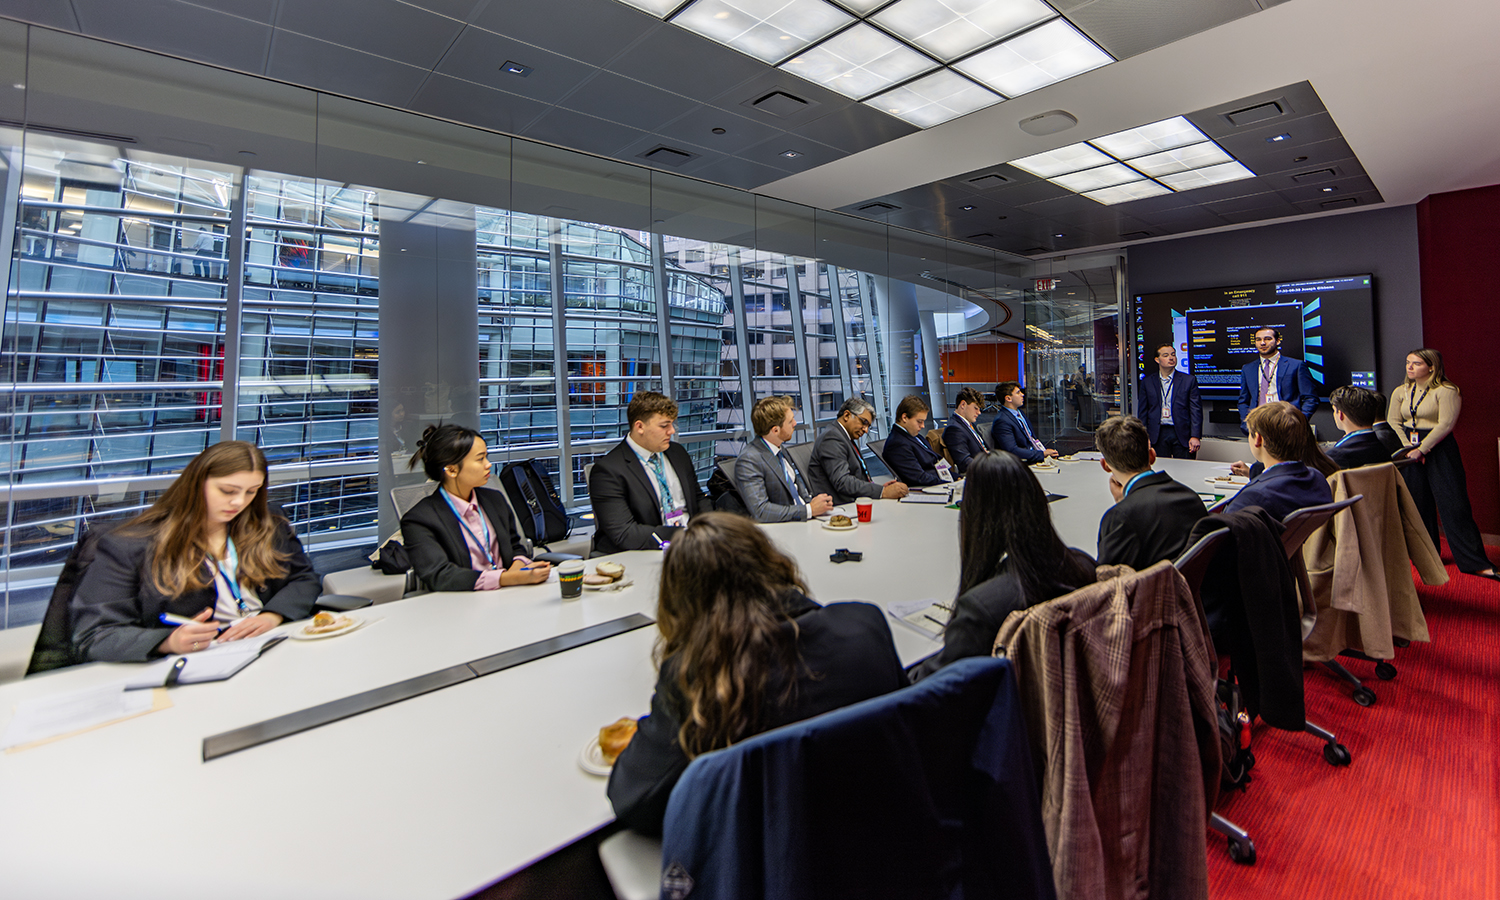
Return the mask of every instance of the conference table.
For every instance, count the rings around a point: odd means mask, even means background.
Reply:
[[[625,564],[631,587],[563,602],[554,575],[552,583],[469,594],[428,594],[357,611],[369,623],[346,635],[319,641],[285,641],[227,681],[173,687],[170,707],[55,741],[0,754],[0,879],[6,895],[26,898],[149,897],[449,898],[467,895],[611,822],[604,778],[584,772],[578,758],[603,724],[647,712],[654,681],[654,626],[638,627],[338,721],[204,761],[205,738],[520,648],[550,648],[549,641],[636,615],[654,616],[661,553],[629,552],[607,557]],[[762,526],[778,545],[796,559],[819,602],[951,599],[956,591],[958,512],[948,506],[877,501],[872,520],[847,533],[827,530],[820,521]],[[1093,552],[1099,518],[1113,502],[1098,462],[1075,460],[1036,476],[1048,492],[1066,496],[1051,505],[1055,526],[1068,544]],[[0,685],[0,731],[10,723],[16,703],[122,680],[139,671],[138,664],[89,664]],[[908,665],[939,649],[937,641],[887,616],[901,659]],[[1156,467],[1205,492],[1204,478],[1225,473],[1223,463],[1163,460]],[[840,547],[864,552],[863,562],[832,563],[828,556]]]

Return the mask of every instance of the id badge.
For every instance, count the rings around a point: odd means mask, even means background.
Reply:
[[[1041,451],[1045,451],[1045,446],[1038,440],[1032,437],[1031,443],[1034,449]]]
[[[666,518],[665,524],[668,526],[677,527],[685,526],[688,521],[688,516],[685,510],[679,509],[671,511]]]
[[[944,460],[940,460],[935,465],[936,472],[944,482],[952,482],[954,478],[951,470],[951,466]]]
[[[1409,433],[1410,444],[1413,446],[1418,446],[1421,442],[1421,438],[1417,431],[1413,431]]]

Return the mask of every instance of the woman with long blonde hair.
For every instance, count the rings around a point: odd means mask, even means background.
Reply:
[[[140,661],[161,655],[201,651],[216,641],[230,641],[256,636],[287,620],[307,617],[320,592],[320,581],[286,519],[269,510],[264,489],[268,475],[266,459],[257,447],[242,441],[225,441],[212,446],[190,461],[175,481],[146,512],[99,539],[97,554],[80,581],[70,605],[74,651],[79,660]],[[165,613],[192,619],[188,624],[174,625],[160,619]]]

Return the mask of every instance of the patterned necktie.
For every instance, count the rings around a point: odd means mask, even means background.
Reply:
[[[660,499],[663,511],[669,511],[676,509],[673,500],[673,496],[665,472],[662,454],[654,453],[650,458],[650,464],[658,484],[661,495]]]

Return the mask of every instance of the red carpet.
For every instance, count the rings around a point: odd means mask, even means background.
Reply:
[[[1292,898],[1367,900],[1374,898],[1500,898],[1500,615],[1500,583],[1459,574],[1443,546],[1451,582],[1436,589],[1418,585],[1432,641],[1396,651],[1397,679],[1384,683],[1375,677],[1372,663],[1344,659],[1345,665],[1379,695],[1376,706],[1362,709],[1349,698],[1349,689],[1319,668],[1305,671],[1308,718],[1334,732],[1353,755],[1352,766],[1336,768],[1324,763],[1318,739],[1257,726],[1253,745],[1257,762],[1248,791],[1222,797],[1216,810],[1251,833],[1258,859],[1252,867],[1230,862],[1222,836],[1209,834],[1210,895],[1217,900]],[[1500,548],[1489,547],[1491,558],[1500,557]]]

